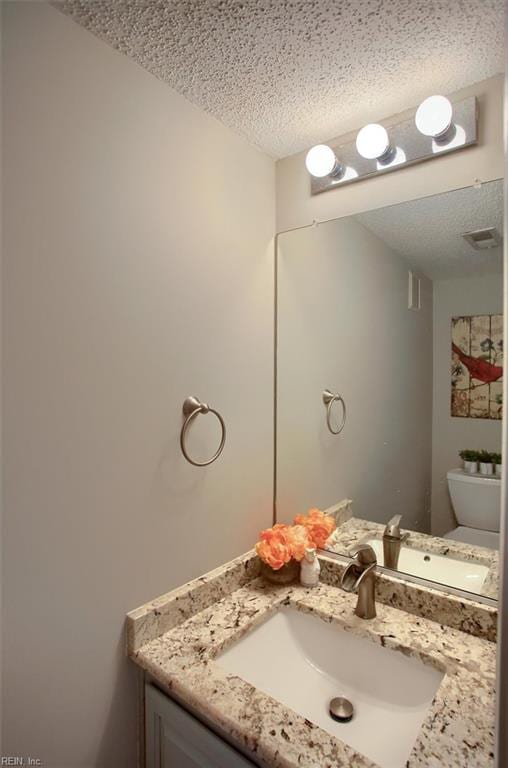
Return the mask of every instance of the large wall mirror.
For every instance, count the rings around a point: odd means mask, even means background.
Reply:
[[[338,526],[326,545],[331,552],[348,555],[353,545],[367,540],[376,549],[379,564],[462,591],[496,599],[500,515],[503,341],[502,326],[503,298],[502,270],[503,182],[498,180],[310,226],[279,235],[277,252],[276,487],[276,518],[283,523],[315,506],[334,515]]]

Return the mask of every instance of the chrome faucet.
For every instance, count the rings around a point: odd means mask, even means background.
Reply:
[[[341,586],[346,592],[358,592],[358,598],[355,613],[358,617],[365,619],[371,619],[376,616],[375,599],[375,569],[377,562],[375,553],[371,546],[364,544],[359,544],[351,550],[353,561],[348,565],[343,573],[341,580]]]
[[[383,563],[385,567],[397,570],[401,544],[408,539],[409,533],[401,534],[399,525],[401,520],[402,515],[395,515],[387,524],[384,530],[383,537],[383,551],[384,559]]]

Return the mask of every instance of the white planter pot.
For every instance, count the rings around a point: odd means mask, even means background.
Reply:
[[[476,474],[478,471],[478,462],[474,461],[465,461],[464,459],[464,472],[471,474]]]
[[[502,471],[503,465],[501,464],[496,464],[495,467],[495,473],[497,477],[502,477]]]
[[[487,463],[480,462],[479,464],[480,470],[480,474],[490,476],[494,474],[494,466],[491,462]]]

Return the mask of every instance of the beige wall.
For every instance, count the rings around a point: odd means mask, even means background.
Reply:
[[[480,314],[494,314],[503,312],[503,274],[491,274],[480,277],[433,281],[434,301],[433,394],[432,481],[432,534],[443,535],[457,525],[449,496],[446,475],[448,471],[462,465],[457,453],[464,448],[483,449],[497,452],[501,450],[501,422],[491,420],[455,418],[450,416],[451,320],[453,316]]]
[[[396,513],[402,514],[404,527],[428,532],[431,472],[432,344],[432,290],[430,280],[422,278],[422,309],[418,312],[408,310],[408,263],[352,216],[284,234],[278,237],[278,307],[277,506],[280,520],[290,520],[294,514],[315,506],[325,508],[344,498],[352,498],[354,515],[383,523]],[[347,408],[347,422],[340,436],[331,436],[326,426],[324,405],[321,398],[324,388],[343,394]],[[340,407],[333,410],[340,416]]]
[[[276,163],[277,203],[277,231],[281,232],[311,223],[315,220],[322,221],[471,185],[477,177],[483,181],[497,179],[501,176],[504,161],[502,128],[503,79],[500,75],[462,90],[452,95],[453,100],[472,95],[477,95],[480,109],[479,126],[479,142],[477,146],[374,178],[358,182],[314,196],[310,196],[310,179],[304,164],[305,152],[282,159]],[[415,114],[413,110],[383,121],[387,125]],[[345,141],[354,140],[356,132],[340,137]],[[373,119],[381,120],[384,116],[380,104],[378,116],[373,115]]]
[[[5,460],[4,515],[4,753],[42,757],[46,768],[130,768],[136,760],[135,674],[124,654],[124,612],[248,549],[271,518],[272,464],[272,362],[274,187],[274,163],[132,62],[44,3],[2,3],[4,16],[4,435]],[[190,467],[180,454],[181,404],[189,393],[204,398],[224,414],[229,436],[222,458],[207,470]],[[199,417],[191,449],[205,453],[218,438],[211,417]]]

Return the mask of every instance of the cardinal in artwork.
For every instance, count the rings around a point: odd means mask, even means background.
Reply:
[[[476,358],[466,354],[454,343],[452,343],[452,349],[462,363],[468,370],[471,376],[475,379],[485,383],[492,383],[502,378],[503,372],[502,366],[495,365],[481,358]]]

